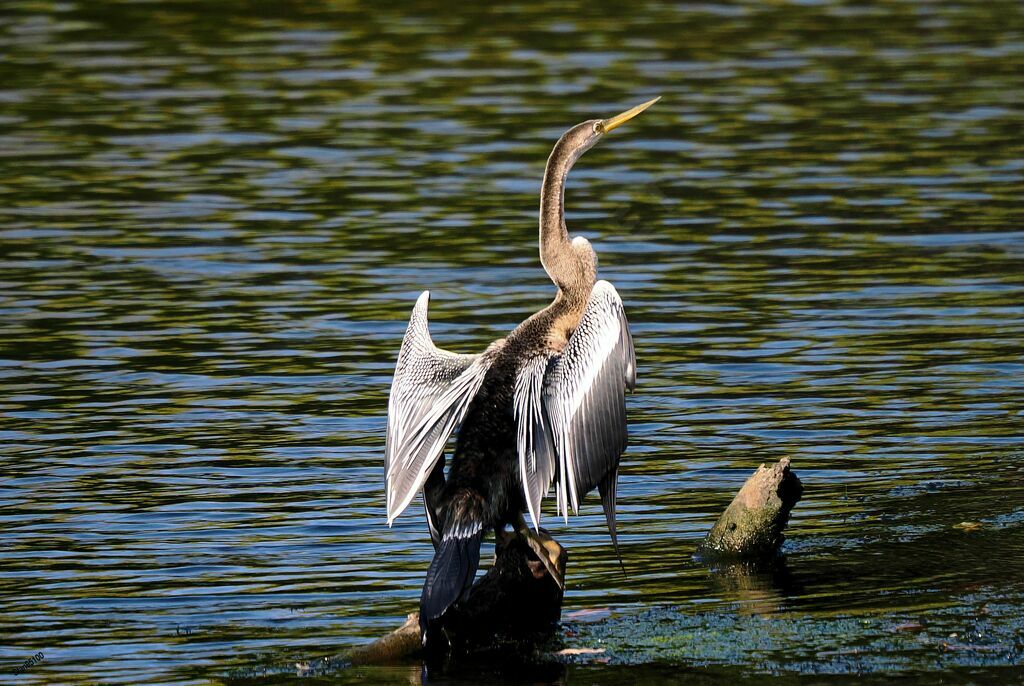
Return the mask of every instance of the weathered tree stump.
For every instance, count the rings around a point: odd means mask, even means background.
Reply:
[[[560,617],[563,592],[524,540],[519,535],[511,534],[496,543],[495,562],[491,569],[473,585],[466,600],[458,603],[445,614],[441,626],[453,652],[464,653],[491,648],[504,642],[519,642],[543,638],[555,628]],[[403,625],[389,634],[367,645],[356,647],[345,656],[346,661],[355,665],[377,664],[398,661],[421,653],[419,615],[414,612],[409,615]],[[558,549],[558,569],[564,577],[568,553],[551,538],[550,543]]]
[[[534,637],[551,631],[560,619],[563,592],[522,537],[516,534],[511,534],[496,544],[496,560],[494,566],[474,584],[467,599],[445,615],[441,625],[452,646],[470,650],[485,646],[496,638],[514,640]],[[548,535],[547,545],[556,551],[558,571],[564,576],[568,552]]]
[[[770,557],[776,554],[784,541],[783,531],[787,523],[791,511],[802,495],[802,483],[790,469],[790,460],[785,458],[769,468],[763,464],[747,480],[701,544],[698,552],[701,557],[708,558],[732,557],[749,559]]]

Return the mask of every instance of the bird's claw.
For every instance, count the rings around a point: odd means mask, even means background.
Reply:
[[[543,565],[548,574],[552,577],[560,589],[564,591],[564,575],[559,564],[559,559],[562,553],[562,548],[557,542],[545,533],[539,533],[527,527],[518,531],[524,537],[528,545]]]

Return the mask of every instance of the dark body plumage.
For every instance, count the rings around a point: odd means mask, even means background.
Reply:
[[[513,403],[515,379],[523,360],[548,352],[561,352],[552,346],[551,341],[569,338],[564,329],[559,330],[558,323],[574,317],[577,322],[582,312],[582,303],[576,312],[563,300],[544,309],[521,324],[499,345],[487,374],[462,423],[442,499],[446,521],[452,518],[462,521],[473,519],[493,528],[502,528],[515,523],[526,508],[519,471]]]
[[[523,513],[528,510],[535,529],[539,527],[541,501],[554,484],[560,513],[567,517],[589,491],[598,486],[613,542],[615,538],[614,500],[619,458],[626,445],[625,390],[635,383],[635,362],[632,341],[619,296],[609,282],[596,280],[597,257],[589,242],[580,236],[570,240],[564,222],[564,185],[572,164],[604,134],[651,105],[651,101],[609,120],[589,120],[567,131],[555,145],[545,169],[540,208],[540,255],[542,264],[558,289],[554,301],[477,356],[452,354],[434,346],[427,328],[428,292],[418,299],[400,352],[389,403],[387,461],[388,520],[391,524],[421,487],[435,551],[421,594],[420,620],[425,645],[434,635],[433,628],[472,585],[483,537],[489,530],[502,531],[510,524],[534,546],[535,535],[524,522]],[[445,479],[442,452],[446,440],[460,424],[455,451]]]
[[[479,547],[488,528],[499,532],[519,522],[526,506],[519,468],[514,411],[515,380],[523,360],[554,351],[550,342],[569,338],[558,324],[580,317],[583,305],[573,308],[565,298],[559,298],[556,302],[523,322],[505,339],[495,342],[489,351],[493,356],[488,370],[461,424],[455,451],[443,488],[425,497],[428,512],[440,534],[436,554],[429,569],[421,598],[420,623],[426,645],[430,636],[431,625],[470,588],[479,559]]]

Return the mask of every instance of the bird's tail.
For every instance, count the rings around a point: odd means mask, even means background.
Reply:
[[[473,523],[445,530],[428,570],[420,601],[420,625],[423,644],[427,645],[433,630],[446,611],[466,594],[471,586],[479,563],[480,549],[485,530],[481,524]]]
[[[616,525],[616,495],[618,466],[603,478],[598,484],[603,508],[616,556],[625,579],[627,576],[618,545]]]

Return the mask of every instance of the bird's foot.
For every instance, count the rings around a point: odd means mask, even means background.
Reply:
[[[564,554],[564,548],[545,532],[536,532],[524,523],[517,528],[517,533],[524,538],[543,566],[544,570],[552,577],[560,589],[564,591],[564,567],[561,559]]]

